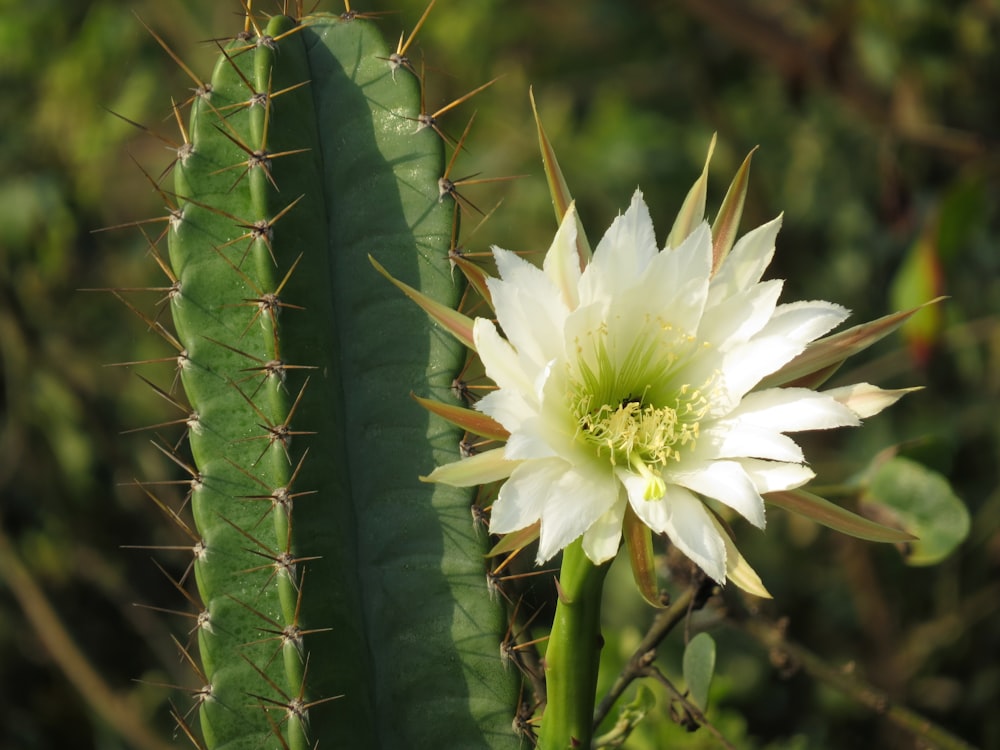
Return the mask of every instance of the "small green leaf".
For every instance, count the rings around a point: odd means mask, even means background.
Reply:
[[[691,639],[686,648],[683,657],[683,673],[688,689],[688,699],[703,712],[707,709],[710,688],[714,673],[716,657],[716,648],[714,640],[709,634],[702,632]]]
[[[593,746],[596,750],[602,750],[606,748],[618,748],[623,747],[630,734],[655,706],[655,696],[649,688],[640,683],[634,700],[621,707],[618,718],[613,728],[603,735],[594,739]]]
[[[935,564],[949,555],[968,536],[970,519],[967,509],[944,476],[910,459],[895,457],[881,464],[872,476],[863,500],[866,505],[897,519],[900,525],[919,538],[907,546],[905,555],[908,565],[922,566]]]

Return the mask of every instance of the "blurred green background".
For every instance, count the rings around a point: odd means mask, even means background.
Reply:
[[[766,536],[741,528],[741,547],[775,596],[764,612],[789,618],[789,635],[836,665],[844,665],[980,748],[1000,747],[1000,418],[1000,249],[1000,95],[1000,1],[560,0],[533,2],[440,0],[409,56],[427,65],[427,108],[431,111],[498,74],[499,82],[441,119],[455,137],[475,110],[476,123],[450,177],[528,175],[513,182],[464,186],[462,194],[486,212],[503,202],[479,230],[475,212],[465,214],[466,249],[545,250],[555,229],[527,94],[530,85],[593,242],[641,185],[663,239],[690,183],[699,174],[712,132],[720,137],[712,167],[711,213],[746,153],[758,144],[743,227],[754,226],[785,211],[773,276],[788,279],[783,299],[824,298],[849,306],[855,323],[946,293],[950,299],[848,366],[834,381],[927,388],[860,429],[805,441],[822,484],[860,472],[877,452],[897,444],[948,479],[971,513],[972,532],[961,548],[936,567],[908,567],[894,549],[856,542],[772,512]],[[118,362],[170,356],[171,351],[112,295],[79,289],[168,286],[137,229],[93,233],[95,229],[163,214],[164,204],[129,155],[156,177],[171,159],[165,144],[108,113],[110,109],[178,141],[169,98],[185,99],[193,84],[144,29],[132,11],[164,37],[196,73],[207,77],[215,54],[210,39],[239,31],[239,4],[184,1],[0,0],[0,636],[0,748],[157,748],[175,736],[163,684],[191,684],[168,634],[188,631],[191,621],[134,606],[135,602],[189,610],[150,558],[180,577],[190,556],[121,547],[186,544],[133,480],[180,477],[143,434],[119,432],[181,416]],[[769,664],[767,651],[734,629],[719,630],[719,675],[710,716],[735,746],[784,748],[917,747],[910,738],[800,672],[784,676]],[[635,643],[651,613],[628,600],[608,629],[609,653]],[[424,0],[398,0],[381,22],[390,40],[415,25]],[[650,730],[632,739],[634,748],[662,747],[669,732],[662,707]],[[128,295],[152,315],[164,291]],[[139,370],[166,386],[172,364]],[[692,747],[718,747],[704,730],[688,738]],[[180,713],[187,711],[191,697],[173,692]]]

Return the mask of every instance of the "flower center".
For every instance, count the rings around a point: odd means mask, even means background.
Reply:
[[[599,455],[608,457],[613,466],[622,463],[634,467],[661,468],[681,457],[680,449],[686,446],[693,447],[699,435],[699,422],[708,409],[708,401],[699,390],[684,384],[676,393],[676,398],[672,404],[658,405],[646,402],[644,397],[628,396],[618,404],[599,404],[594,407],[592,395],[584,396],[577,408],[578,425],[583,439],[594,446]]]
[[[613,467],[626,467],[645,479],[646,499],[657,499],[665,494],[667,488],[661,474],[667,466],[681,460],[683,451],[692,451],[699,437],[701,421],[710,410],[712,394],[717,386],[715,374],[700,386],[683,383],[680,367],[699,346],[693,337],[682,335],[668,326],[658,325],[647,327],[633,342],[622,358],[616,358],[609,352],[607,330],[602,329],[589,339],[594,345],[592,356],[584,356],[577,361],[578,375],[570,378],[570,400],[577,438]]]

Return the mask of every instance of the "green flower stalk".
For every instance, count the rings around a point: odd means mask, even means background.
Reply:
[[[602,587],[611,563],[595,565],[584,552],[581,541],[577,540],[564,549],[559,581],[559,597],[545,656],[546,689],[548,702],[538,740],[538,748],[590,748],[593,729],[593,719],[599,660],[602,643],[600,627],[600,610]]]

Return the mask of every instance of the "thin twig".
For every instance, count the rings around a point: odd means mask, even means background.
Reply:
[[[701,710],[687,699],[655,665],[650,665],[642,671],[640,676],[653,678],[660,682],[683,707],[698,724],[706,728],[726,750],[737,750],[707,718]]]
[[[691,586],[686,589],[665,609],[658,614],[644,637],[606,695],[601,700],[594,714],[594,727],[598,726],[608,714],[615,703],[634,680],[641,675],[651,662],[650,653],[655,654],[656,649],[670,631],[687,616],[696,592],[695,586]]]

